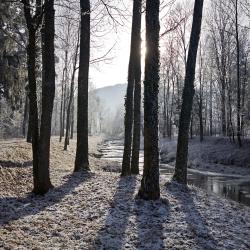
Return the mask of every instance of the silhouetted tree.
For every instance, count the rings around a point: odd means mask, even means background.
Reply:
[[[159,160],[158,137],[158,100],[159,78],[159,32],[160,28],[159,21],[159,0],[146,0],[146,41],[147,51],[145,59],[145,68],[144,91],[144,161],[143,176],[140,189],[138,195],[140,198],[148,200],[154,200],[160,198],[159,177]]]
[[[199,42],[201,26],[203,5],[203,0],[195,0],[193,16],[193,21],[190,39],[190,42],[188,55],[186,71],[182,101],[181,111],[179,123],[179,130],[177,148],[176,164],[175,168],[174,179],[179,182],[185,184],[187,183],[187,167],[188,145],[188,139],[190,122],[193,102],[193,97],[195,92],[194,87],[195,70],[196,64],[196,59]]]
[[[81,15],[80,40],[80,51],[79,64],[78,87],[78,95],[77,104],[78,108],[77,113],[77,143],[75,163],[75,167],[74,171],[89,170],[88,149],[88,91],[89,71],[90,49],[90,0],[80,0]]]
[[[140,99],[140,82],[140,77],[141,73],[140,66],[140,45],[141,39],[140,41],[141,21],[141,0],[134,0],[133,5],[132,29],[131,36],[130,54],[128,70],[128,82],[126,95],[125,100],[125,115],[124,124],[125,128],[124,141],[124,148],[122,166],[122,176],[127,175],[131,173],[131,153],[132,137],[133,119],[133,106],[135,106],[136,110],[135,116],[136,120],[136,132],[135,136],[136,136],[134,143],[135,143],[134,148],[134,164],[136,164],[136,159],[137,155],[136,151],[138,151],[138,121],[140,124],[140,120],[138,120],[138,107],[140,110],[140,104],[138,104],[138,100],[134,100],[134,94]],[[136,84],[136,88],[134,93],[135,84]],[[136,105],[133,103],[136,102]]]
[[[35,14],[33,14],[32,6],[29,0],[22,0],[28,32],[27,64],[28,70],[29,93],[30,105],[30,117],[31,121],[33,162],[33,171],[34,187],[33,192],[37,194],[45,194],[52,186],[50,180],[49,169],[51,124],[55,87],[55,70],[54,47],[54,0],[45,0],[44,5],[42,5],[40,0],[36,0]],[[42,62],[43,66],[42,89],[42,111],[41,118],[40,135],[39,135],[38,112],[36,76],[36,43],[37,31],[40,25],[43,14],[44,10],[44,15],[42,31]]]
[[[136,31],[134,35],[135,50],[134,55],[134,103],[133,101],[134,106],[133,137],[132,148],[131,171],[132,174],[139,174],[139,159],[140,145],[141,111],[141,16],[142,0],[135,0],[136,4],[135,9],[136,9],[134,14],[138,16],[134,19],[134,23]]]
[[[44,193],[48,191],[48,189],[52,187],[50,180],[49,172],[50,152],[51,123],[52,119],[53,107],[55,92],[55,56],[54,49],[55,25],[55,21],[54,0],[45,0],[44,5],[44,19],[42,29],[42,72],[42,109],[40,130],[39,147],[39,164],[37,184],[34,191],[38,193]]]

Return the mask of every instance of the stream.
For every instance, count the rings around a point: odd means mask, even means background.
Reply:
[[[250,206],[250,176],[230,175],[211,172],[205,171],[201,171],[193,169],[188,169],[188,184],[201,188],[209,192],[212,192],[227,198],[249,206]],[[122,163],[123,149],[123,141],[119,140],[111,140],[104,143],[101,148],[102,158],[106,160],[115,161],[121,164]],[[167,164],[160,164],[160,175],[164,175],[168,178],[172,177],[174,171],[173,167]],[[140,151],[140,160],[139,158],[140,166],[140,174],[142,174],[143,164],[143,151]]]

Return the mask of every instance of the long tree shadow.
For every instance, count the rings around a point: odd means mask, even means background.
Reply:
[[[0,166],[1,166],[5,168],[13,168],[17,167],[19,168],[28,167],[32,166],[32,161],[18,162],[11,161],[7,160],[0,160]]]
[[[189,227],[189,230],[192,232],[197,245],[202,249],[217,249],[218,245],[218,242],[214,239],[206,225],[207,225],[206,219],[204,218],[195,205],[192,193],[189,188],[173,181],[166,184],[167,191],[174,196],[176,200],[178,200],[181,207],[180,209],[185,213],[185,219]]]
[[[71,193],[77,186],[90,178],[92,178],[94,174],[90,172],[79,172],[64,176],[65,182],[61,186],[54,188],[45,195],[43,196],[37,196],[29,192],[26,197],[6,197],[0,198],[0,226],[14,220],[16,220],[28,215],[34,215],[55,204],[61,201],[66,195]]]
[[[127,228],[128,224],[128,220],[130,215],[133,210],[134,200],[134,193],[136,185],[136,177],[132,176],[123,177],[119,180],[117,188],[109,209],[108,214],[102,227],[98,232],[93,245],[93,249],[121,249],[124,243],[125,232]]]
[[[136,220],[138,233],[137,246],[138,249],[152,249],[156,250],[161,249],[165,249],[164,244],[164,228],[163,226],[170,214],[169,208],[169,204],[167,200],[163,198],[155,201],[145,201],[138,198],[135,203],[134,212],[136,216]]]

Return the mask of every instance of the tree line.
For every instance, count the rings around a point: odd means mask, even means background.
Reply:
[[[142,180],[138,195],[144,199],[156,199],[160,198],[159,177],[159,149],[158,145],[159,135],[171,138],[178,134],[177,154],[174,179],[182,184],[187,184],[187,168],[188,140],[197,134],[202,142],[205,135],[218,135],[227,136],[240,146],[244,143],[242,138],[248,135],[249,110],[248,87],[249,71],[249,44],[248,27],[249,7],[246,0],[214,1],[209,1],[209,10],[203,23],[204,30],[201,34],[203,6],[203,0],[194,0],[194,7],[187,8],[174,3],[164,17],[165,23],[160,30],[160,14],[164,11],[160,1],[143,0],[133,0],[133,8],[127,90],[125,100],[124,133],[124,150],[122,166],[122,176],[139,173],[139,152],[142,131],[144,138],[144,163]],[[74,121],[76,120],[77,142],[74,171],[89,171],[88,140],[92,112],[89,114],[89,69],[91,64],[100,60],[106,60],[110,50],[102,56],[91,59],[93,30],[96,26],[94,22],[98,23],[105,18],[103,13],[110,18],[112,25],[122,22],[122,14],[118,7],[104,1],[96,1],[90,4],[90,0],[83,0],[67,6],[62,31],[57,37],[62,49],[61,57],[63,62],[61,72],[60,97],[57,101],[54,96],[59,97],[56,86],[56,63],[59,59],[55,53],[55,14],[55,0],[20,0],[2,4],[0,22],[3,45],[0,51],[1,93],[1,106],[7,106],[2,100],[7,100],[13,115],[23,106],[23,131],[27,136],[27,140],[32,143],[34,188],[35,194],[43,194],[53,187],[49,175],[50,141],[53,126],[58,127],[55,123],[59,120],[59,140],[64,139],[65,151],[74,132]],[[142,17],[145,9],[145,28],[146,49],[143,87],[143,112],[141,112],[141,70],[141,51]],[[100,8],[97,15],[93,18],[93,8]],[[97,113],[101,121],[106,114]],[[74,96],[77,88],[77,99],[75,104]],[[14,17],[11,21],[18,24],[10,23],[10,15]],[[1,119],[9,116],[1,114]],[[74,83],[78,76],[77,87]],[[25,78],[29,84],[25,86]],[[8,70],[14,73],[7,74]]]

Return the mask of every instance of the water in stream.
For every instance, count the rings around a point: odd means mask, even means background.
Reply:
[[[222,196],[244,204],[250,207],[250,176],[246,176],[228,175],[194,170],[188,169],[188,183],[206,190],[209,192],[213,192]],[[123,142],[118,140],[114,140],[112,141],[107,141],[103,146],[101,150],[103,154],[102,158],[109,160],[116,161],[120,163],[122,162],[123,148]],[[166,175],[168,178],[172,176],[174,168],[166,164],[160,164],[160,175]],[[140,152],[140,172],[142,172],[143,160],[143,152]]]

